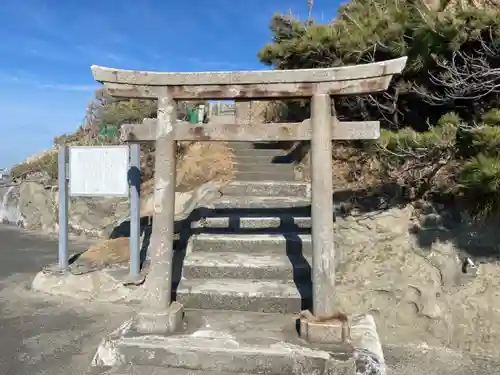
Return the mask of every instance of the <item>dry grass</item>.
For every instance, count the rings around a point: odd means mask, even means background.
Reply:
[[[48,150],[43,151],[38,154],[32,155],[22,162],[12,168],[11,173],[13,178],[17,180],[21,180],[33,177],[47,177],[53,180],[57,180],[58,176],[58,144],[75,145],[85,145],[84,140],[80,132],[78,132],[72,135],[64,135],[56,138],[54,142],[57,145]]]
[[[215,180],[222,181],[230,181],[234,174],[233,152],[222,142],[196,142],[185,146],[185,149],[177,164],[176,182],[178,191],[186,191],[191,190],[209,181]],[[153,190],[154,179],[150,179],[142,183],[141,190],[143,194],[148,194]]]
[[[36,155],[32,155],[23,162],[13,167],[11,171],[11,174],[14,179],[22,179],[29,178],[35,175],[40,174],[48,176],[51,179],[57,179],[58,165],[57,149],[52,149]]]
[[[198,142],[188,145],[182,158],[178,163],[177,168],[177,185],[179,190],[190,190],[195,187],[212,180],[228,181],[233,177],[234,169],[233,154],[226,144],[219,142]]]
[[[24,162],[24,163],[28,164],[32,164],[37,162],[41,159],[57,152],[57,150],[56,148],[52,148],[52,149],[44,151],[39,154],[33,155],[27,158]]]
[[[333,182],[335,187],[343,190],[347,189],[351,190],[364,189],[368,187],[375,186],[381,183],[381,168],[380,161],[374,157],[356,148],[338,142],[333,148],[332,173]]]
[[[356,190],[379,185],[382,181],[381,176],[381,166],[380,162],[377,158],[366,153],[359,149],[340,142],[336,142],[333,147],[332,164],[332,180],[335,190]],[[310,165],[310,151],[309,149],[299,164],[303,166]],[[305,176],[306,181],[310,181],[310,176]]]
[[[94,245],[80,255],[77,261],[80,262],[84,262],[98,266],[106,266],[123,263],[129,261],[130,257],[129,237],[120,237],[122,238],[109,239]]]

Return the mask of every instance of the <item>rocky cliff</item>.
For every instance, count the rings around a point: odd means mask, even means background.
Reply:
[[[500,340],[500,263],[497,258],[500,254],[498,223],[478,224],[471,221],[466,215],[449,211],[441,207],[421,203],[412,205],[390,207],[383,210],[354,214],[338,219],[336,229],[338,250],[341,256],[336,293],[340,309],[350,312],[361,311],[369,312],[375,316],[383,342],[401,343],[406,337],[409,342],[479,352],[483,350],[500,354],[500,350],[495,343]]]
[[[58,196],[57,187],[46,186],[40,182],[32,182],[24,182],[20,184],[0,187],[0,222],[17,225],[24,228],[43,231],[45,233],[58,233]],[[100,238],[107,237],[117,221],[129,214],[129,204],[127,199],[117,198],[71,198],[69,208],[69,229],[71,233],[91,237]]]

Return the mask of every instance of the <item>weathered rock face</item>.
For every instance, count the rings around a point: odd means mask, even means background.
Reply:
[[[0,223],[7,223],[14,224],[22,226],[23,222],[23,218],[19,210],[19,189],[15,186],[0,186]]]
[[[483,350],[500,354],[500,348],[496,344],[500,339],[500,263],[497,259],[500,234],[496,226],[478,228],[462,220],[438,213],[432,206],[415,207],[410,205],[402,208],[394,208],[378,213],[353,215],[337,221],[337,243],[341,258],[338,273],[337,295],[340,308],[349,312],[368,312],[375,315],[382,341],[386,343],[418,342],[464,350],[479,351]],[[466,255],[481,263],[477,275],[472,268],[463,273],[463,259]]]
[[[19,210],[23,217],[23,226],[32,229],[40,229],[45,232],[52,232],[57,230],[57,206],[55,206],[54,195],[52,189],[44,189],[43,185],[36,183],[29,182],[19,186]]]
[[[47,187],[41,183],[35,182],[25,182],[21,184],[5,187],[0,187],[0,222],[17,225],[31,230],[41,230],[46,233],[58,233],[58,191],[56,187]],[[128,198],[97,198],[80,197],[70,198],[69,211],[69,231],[74,234],[97,238],[107,238],[122,222],[127,221],[130,215],[130,204]],[[209,182],[192,191],[182,192],[176,192],[175,205],[175,220],[183,219],[200,201],[212,199],[219,196],[218,188],[219,182]],[[153,216],[153,188],[142,190],[141,197],[141,217]]]
[[[55,187],[47,187],[37,182],[26,182],[19,185],[2,188],[1,193],[0,221],[21,226],[28,229],[41,230],[46,233],[54,233],[58,231],[58,193]],[[114,223],[128,214],[129,204],[127,199],[119,198],[71,198],[69,208],[69,229],[71,233],[93,237],[106,237]]]

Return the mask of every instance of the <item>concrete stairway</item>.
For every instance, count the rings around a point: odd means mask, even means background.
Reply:
[[[266,144],[239,143],[235,142],[230,144],[234,151],[238,169],[237,180],[224,188],[222,197],[213,204],[213,208],[202,210],[198,220],[190,224],[194,232],[189,241],[183,262],[183,276],[176,290],[176,298],[187,308],[235,310],[258,312],[277,312],[281,313],[298,312],[309,305],[311,300],[311,277],[310,258],[311,254],[309,185],[294,181],[293,165],[285,163],[272,163],[282,157],[283,151]]]
[[[228,146],[233,150],[237,167],[236,180],[245,181],[295,181],[294,166],[290,162],[285,155],[286,151],[276,148],[272,144],[266,143],[232,142]]]
[[[190,223],[194,233],[189,240],[183,265],[183,277],[178,286],[176,297],[186,308],[235,310],[257,312],[296,313],[310,305],[311,297],[311,271],[310,205],[308,185],[303,183],[290,182],[236,181],[225,187],[222,197],[213,204],[213,208],[202,210],[199,220]]]

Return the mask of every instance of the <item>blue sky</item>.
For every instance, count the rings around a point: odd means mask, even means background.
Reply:
[[[128,69],[175,71],[232,70],[251,70],[266,69],[256,58],[257,51],[270,40],[269,23],[273,12],[287,12],[291,9],[293,14],[303,18],[307,17],[307,0],[180,0],[0,0],[0,147],[0,167],[8,167],[23,160],[30,155],[51,147],[54,136],[74,131],[81,124],[86,106],[98,85],[93,80],[90,70],[92,64]],[[314,0],[314,15],[317,20],[329,21],[334,17],[339,0]]]

